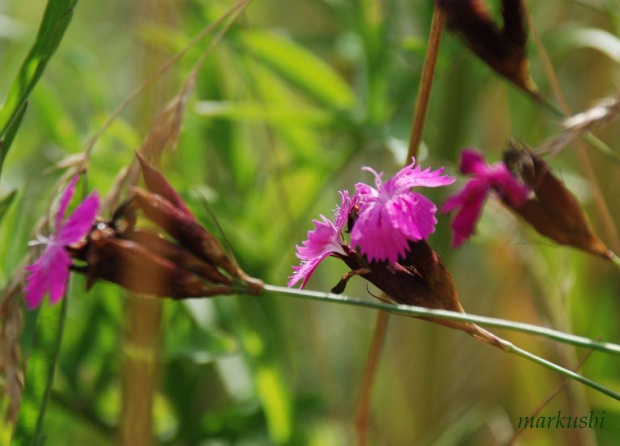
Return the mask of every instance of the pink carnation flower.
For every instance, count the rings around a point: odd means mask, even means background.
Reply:
[[[351,233],[352,246],[359,246],[361,252],[369,260],[397,262],[399,256],[404,257],[410,241],[418,241],[426,238],[434,232],[437,221],[435,215],[437,207],[422,194],[409,190],[416,186],[437,187],[452,184],[456,179],[442,174],[443,168],[433,171],[429,168],[422,170],[419,165],[414,168],[415,158],[412,163],[398,172],[384,184],[380,174],[368,167],[363,168],[374,174],[376,189],[364,183],[357,183],[356,188],[359,204],[359,215]]]
[[[94,222],[99,206],[99,195],[95,192],[90,194],[74,211],[69,217],[65,219],[65,214],[69,203],[74,193],[75,187],[79,177],[75,176],[68,185],[60,200],[56,218],[56,232],[43,242],[48,245],[44,252],[33,264],[26,267],[29,272],[24,290],[26,303],[29,309],[33,309],[40,305],[46,293],[49,292],[51,304],[57,303],[65,294],[67,281],[70,273],[71,260],[69,254],[65,248],[70,245],[79,241],[89,232]]]
[[[460,192],[448,198],[442,208],[442,212],[446,213],[460,207],[451,225],[454,235],[452,246],[456,247],[460,246],[475,233],[475,226],[481,214],[483,206],[491,190],[495,191],[500,197],[514,207],[519,207],[526,201],[530,191],[527,187],[516,180],[503,162],[490,165],[485,162],[482,154],[477,151],[469,149],[463,151],[461,157],[461,173],[470,174],[474,176]]]
[[[302,260],[301,266],[293,266],[294,274],[289,277],[288,287],[293,286],[302,279],[301,289],[304,287],[316,268],[326,257],[336,254],[346,255],[342,245],[340,235],[347,221],[349,213],[355,204],[355,199],[350,199],[348,191],[340,191],[341,203],[335,213],[335,223],[321,215],[321,221],[314,220],[314,229],[308,232],[308,238],[301,244],[304,246],[297,246],[297,257]]]

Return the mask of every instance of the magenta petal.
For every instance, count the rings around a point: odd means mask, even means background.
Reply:
[[[510,205],[517,207],[521,206],[527,199],[530,191],[528,187],[518,181],[510,172],[504,163],[502,163],[494,167],[491,177],[492,184],[494,188],[500,196],[507,200]]]
[[[60,249],[58,252],[49,270],[49,281],[50,303],[53,304],[57,303],[59,300],[65,296],[67,283],[70,275],[70,270],[71,260],[65,249]]]
[[[457,207],[461,208],[457,213],[451,225],[454,232],[453,247],[459,247],[466,240],[475,233],[475,226],[479,218],[489,190],[489,184],[485,181],[474,179],[469,181],[463,190],[459,193],[449,198],[443,207],[443,212],[447,212]]]
[[[359,200],[359,215],[351,234],[352,245],[359,246],[361,252],[370,260],[387,260],[395,262],[406,253],[409,241],[415,241],[427,238],[434,231],[437,221],[435,217],[436,207],[430,200],[418,193],[411,192],[411,188],[419,186],[438,187],[453,183],[455,178],[443,175],[443,167],[433,171],[429,168],[422,170],[420,166],[415,166],[415,158],[412,163],[399,171],[388,182],[382,183],[380,175],[368,168],[364,168],[374,173],[377,190],[363,183],[357,183],[356,189]]]
[[[50,290],[50,301],[54,303],[64,296],[66,289],[66,283],[69,276],[70,258],[63,246],[53,242],[47,248],[38,260],[33,264],[25,268],[30,272],[26,280],[26,285],[24,289],[26,302],[29,309],[33,309],[40,305],[46,292]]]
[[[479,151],[471,149],[466,149],[462,151],[461,156],[460,169],[463,174],[479,173],[483,173],[487,166],[484,160],[483,156]]]
[[[304,288],[317,266],[326,258],[331,254],[327,252],[317,257],[311,259],[304,262],[299,266],[293,266],[294,274],[289,277],[289,281],[287,285],[290,287],[294,286],[296,283],[303,279],[300,288]]]
[[[357,183],[355,186],[356,191],[356,195],[355,196],[362,200],[367,197],[372,197],[377,196],[377,190],[376,190],[370,186],[364,183]]]
[[[421,194],[415,193],[410,194],[415,197],[416,203],[416,210],[410,215],[411,221],[409,225],[411,232],[403,231],[409,238],[415,241],[419,240],[426,239],[435,231],[435,226],[437,223],[435,216],[437,208],[430,200]]]
[[[40,305],[46,292],[50,292],[50,300],[52,304],[57,302],[65,295],[68,278],[70,274],[71,259],[66,249],[67,246],[80,240],[89,232],[94,222],[99,206],[99,197],[97,193],[92,193],[76,208],[71,216],[65,219],[65,214],[74,192],[78,176],[74,176],[61,197],[56,217],[56,232],[49,237],[48,246],[38,260],[25,268],[29,271],[24,289],[26,302],[29,309],[33,309]]]
[[[77,242],[87,234],[91,228],[96,217],[99,207],[99,195],[94,191],[77,207],[69,218],[57,228],[58,238],[57,242],[65,246]]]
[[[457,179],[446,175],[442,175],[444,169],[442,167],[434,171],[431,171],[430,167],[422,171],[420,166],[414,167],[415,159],[413,163],[400,170],[389,182],[394,184],[395,190],[402,190],[420,186],[427,187],[438,187],[448,185],[454,183]]]
[[[365,255],[369,261],[379,261],[388,260],[391,262],[397,262],[399,256],[404,257],[408,245],[407,238],[398,228],[394,227],[388,211],[386,207],[376,204],[368,207],[359,216],[351,233],[351,241],[354,246],[359,246],[361,253]]]
[[[444,168],[442,167],[435,171],[431,172],[429,168],[422,172],[416,179],[414,186],[435,187],[439,187],[448,185],[453,184],[456,180],[456,178],[451,176],[446,175],[442,175]]]
[[[336,212],[335,219],[336,223],[335,225],[339,233],[341,232],[348,220],[349,215],[352,209],[355,205],[357,201],[358,196],[356,195],[352,198],[349,197],[349,192],[345,190],[346,191],[339,191],[341,198],[341,203]]]
[[[330,255],[335,254],[345,254],[341,241],[341,232],[348,219],[349,214],[356,202],[357,197],[351,199],[347,191],[340,191],[341,203],[335,213],[336,224],[321,214],[321,220],[314,220],[314,229],[308,232],[306,240],[302,242],[302,246],[297,246],[296,256],[302,260],[302,265],[293,267],[294,273],[289,279],[288,286],[292,286],[303,279],[301,287],[303,288],[320,262]]]
[[[436,209],[435,205],[420,194],[409,192],[398,196],[386,204],[386,209],[393,227],[401,232],[408,238],[412,240],[419,240],[425,238],[434,231],[434,225],[436,222],[434,215]],[[430,224],[430,232],[428,232]]]
[[[303,260],[309,260],[333,249],[339,247],[338,242],[339,232],[333,223],[325,217],[321,215],[322,221],[314,220],[315,229],[308,232],[308,239],[303,242],[303,246],[297,246],[297,257]]]
[[[67,186],[60,199],[58,208],[56,216],[56,231],[61,227],[62,220],[63,220],[68,206],[74,193],[76,184],[79,178],[79,175],[75,175]]]

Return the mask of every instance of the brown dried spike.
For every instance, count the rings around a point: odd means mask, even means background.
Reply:
[[[522,1],[524,0],[504,0],[502,3],[502,14],[504,26],[503,31],[504,36],[510,41],[513,42],[521,48],[525,48],[527,41],[526,17],[523,10]]]
[[[232,285],[232,281],[230,277],[224,275],[212,265],[205,262],[192,254],[188,251],[176,245],[156,234],[143,230],[135,230],[123,234],[122,237],[128,239],[137,243],[156,255],[163,258],[184,269],[201,277],[210,282],[225,285]]]
[[[171,262],[153,253],[134,241],[109,237],[102,232],[96,230],[92,233],[84,259],[89,265],[83,268],[75,268],[79,272],[85,272],[88,276],[88,288],[92,286],[96,280],[101,279],[115,283],[135,292],[152,295],[169,297],[180,299],[233,293],[229,285],[217,285],[213,286],[200,280],[195,276]]]
[[[190,211],[174,188],[170,185],[163,175],[150,163],[146,159],[140,152],[136,152],[136,155],[140,163],[145,183],[149,191],[163,197],[184,213],[195,220],[194,214]]]
[[[516,208],[505,202],[510,207],[541,234],[550,238],[560,244],[575,247],[610,260],[614,256],[594,232],[583,210],[575,197],[560,180],[554,176],[545,162],[525,147],[514,147],[505,153],[504,158],[505,162],[512,171],[518,173],[526,184],[535,192],[535,198],[529,199],[523,206]]]
[[[149,219],[157,224],[184,247],[200,258],[217,267],[222,268],[235,277],[239,276],[239,270],[232,263],[215,237],[202,228],[193,217],[189,217],[182,211],[161,196],[144,191],[133,187],[130,192],[137,205]]]
[[[526,52],[527,34],[524,11],[520,0],[502,0],[503,29],[493,21],[486,5],[482,0],[437,0],[437,5],[445,11],[448,27],[460,36],[466,45],[494,70],[531,95],[538,97],[537,88],[529,76]]]
[[[394,301],[400,304],[420,306],[426,308],[447,310],[465,313],[459,301],[449,273],[439,256],[433,251],[426,241],[422,240],[417,242],[409,242],[410,249],[405,260],[401,260],[401,263],[373,262],[368,265],[356,252],[351,252],[346,256],[342,256],[343,261],[353,270],[351,274],[360,275],[380,289]],[[485,343],[499,347],[496,338],[476,325],[471,323],[419,317],[424,320],[462,331]],[[349,277],[345,276],[337,285],[338,291],[344,288]]]
[[[342,259],[354,271],[361,271],[360,275],[386,293],[397,303],[462,312],[450,275],[438,256],[430,247],[426,241],[410,243],[410,250],[406,259],[398,263],[374,262],[367,264],[355,251]]]

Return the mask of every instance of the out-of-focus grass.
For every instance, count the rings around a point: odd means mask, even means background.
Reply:
[[[209,58],[188,108],[179,148],[162,160],[165,173],[206,226],[214,227],[193,189],[205,194],[244,269],[275,284],[284,284],[294,262],[294,249],[319,213],[328,215],[337,203],[337,191],[369,178],[359,167],[368,164],[391,175],[403,162],[431,13],[430,2],[256,1]],[[155,412],[157,441],[163,444],[251,444],[332,445],[353,444],[353,416],[374,319],[371,311],[275,298],[224,297],[185,303],[165,303],[161,377]],[[183,0],[173,15],[174,30],[146,28],[132,21],[131,3],[114,0],[104,6],[95,2],[80,2],[63,43],[31,97],[30,106],[4,165],[0,194],[19,189],[0,227],[1,280],[5,281],[19,264],[35,222],[50,199],[50,189],[61,172],[53,164],[78,151],[86,140],[139,82],[140,62],[132,57],[140,38],[169,51],[178,49],[231,3]],[[408,318],[393,318],[373,397],[371,438],[375,444],[495,444],[511,435],[519,416],[528,415],[561,379],[551,372],[477,344],[460,333]],[[448,218],[442,217],[430,243],[443,254],[465,308],[470,312],[552,326],[590,337],[617,340],[619,275],[606,263],[541,239],[492,202],[484,213],[476,238],[457,252],[449,247]],[[115,444],[119,415],[124,291],[101,283],[85,294],[83,279],[75,279],[52,398],[45,424],[48,445],[76,443]],[[558,132],[558,121],[498,77],[462,47],[454,35],[444,35],[420,159],[424,165],[444,165],[454,174],[460,148],[474,145],[496,160],[507,138],[516,137],[534,146]],[[581,110],[617,89],[619,70],[608,43],[572,38],[592,29],[619,35],[620,12],[611,3],[557,0],[532,4],[534,17],[573,111]],[[606,411],[607,428],[590,432],[551,429],[525,432],[522,444],[614,444],[620,411],[615,403],[571,383],[542,413]],[[143,136],[138,129],[152,118],[130,108],[94,148],[88,181],[105,194],[119,170],[128,163]],[[0,40],[0,90],[6,92],[35,33],[45,1],[5,1],[1,13],[21,24],[21,31]],[[578,193],[596,228],[600,228],[591,193],[573,149],[569,147],[552,165]],[[570,367],[584,353],[516,333],[506,337],[538,354]],[[612,215],[620,215],[617,168],[593,151],[590,156]],[[620,385],[616,358],[595,353],[583,369],[586,376],[617,389]],[[346,269],[334,259],[327,259],[308,286],[322,290],[330,289]],[[168,91],[175,91],[200,52],[190,52],[166,81]],[[532,77],[547,96],[552,94],[534,49],[530,50]],[[614,148],[620,129],[615,124],[600,135]],[[347,291],[350,295],[368,295],[365,283],[353,280]],[[448,191],[430,193],[440,203]]]

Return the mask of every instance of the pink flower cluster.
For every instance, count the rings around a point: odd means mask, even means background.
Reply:
[[[437,221],[435,215],[437,208],[433,203],[420,193],[411,191],[412,187],[437,187],[452,184],[456,179],[442,174],[443,168],[433,171],[429,168],[422,170],[420,166],[415,167],[415,159],[411,164],[401,170],[385,183],[382,179],[382,175],[367,166],[363,169],[371,172],[375,178],[375,188],[362,182],[355,185],[356,192],[351,198],[347,191],[340,192],[342,202],[335,213],[335,223],[321,215],[321,221],[314,220],[314,229],[308,232],[308,238],[301,246],[297,246],[297,256],[302,262],[300,266],[294,267],[294,274],[289,277],[288,285],[292,286],[301,280],[304,287],[317,266],[328,256],[346,256],[351,249],[357,248],[370,262],[381,261],[397,262],[399,257],[404,257],[410,242],[426,239],[434,232]],[[351,245],[347,244],[342,235],[343,229],[353,211],[356,217],[351,231]]]

